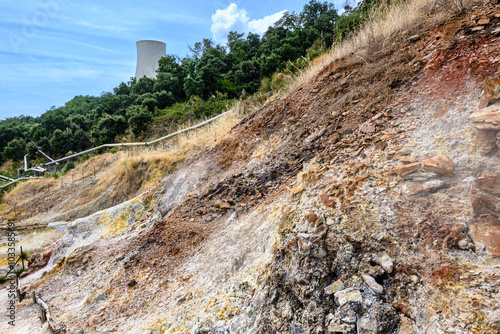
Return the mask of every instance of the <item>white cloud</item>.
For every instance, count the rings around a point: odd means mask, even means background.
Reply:
[[[226,42],[228,33],[231,31],[236,31],[240,33],[245,33],[252,32],[262,34],[271,26],[282,17],[286,10],[267,16],[261,19],[250,20],[245,9],[238,9],[238,7],[235,3],[231,3],[226,9],[218,9],[212,16],[212,22],[211,31],[216,42]]]
[[[263,17],[265,18],[253,20],[248,23],[249,29],[250,31],[255,33],[262,34],[266,32],[269,26],[270,27],[271,26],[281,18],[286,11],[287,10],[283,10],[274,14]]]
[[[227,35],[230,31],[248,32],[248,23],[249,19],[247,15],[246,10],[242,9],[239,10],[236,4],[232,3],[227,8],[223,10],[219,9],[212,15],[212,22],[211,31],[213,35],[215,41],[219,42],[222,41],[226,41]]]

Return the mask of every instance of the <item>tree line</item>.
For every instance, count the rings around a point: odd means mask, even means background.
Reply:
[[[354,8],[346,7],[340,16],[331,3],[312,0],[305,5],[300,13],[287,12],[261,36],[253,33],[244,34],[233,31],[228,34],[226,45],[217,44],[212,39],[204,39],[190,47],[191,55],[183,58],[173,55],[168,55],[160,59],[156,79],[146,78],[132,78],[127,83],[122,82],[110,92],[104,93],[99,96],[77,96],[59,108],[53,107],[38,117],[22,116],[9,118],[0,122],[0,163],[9,159],[19,162],[26,153],[34,158],[38,148],[54,157],[59,157],[71,152],[77,152],[100,144],[115,142],[125,135],[140,137],[156,117],[167,116],[175,122],[207,117],[221,111],[219,101],[241,97],[242,92],[252,94],[262,89],[276,73],[295,67],[300,67],[301,59],[311,59],[330,48],[335,43],[340,42],[367,20],[371,8],[378,4],[379,0],[363,0]]]

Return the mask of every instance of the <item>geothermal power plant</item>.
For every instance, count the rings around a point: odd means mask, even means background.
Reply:
[[[137,79],[141,78],[145,76],[149,78],[156,78],[156,71],[158,68],[158,62],[160,58],[166,56],[166,44],[162,42],[158,41],[148,40],[144,40],[136,42],[137,48],[137,61],[136,72],[135,76]]]

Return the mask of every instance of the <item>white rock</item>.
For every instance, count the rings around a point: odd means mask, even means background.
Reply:
[[[324,290],[326,295],[330,295],[334,294],[339,291],[343,290],[345,287],[342,281],[339,279],[330,285],[326,287],[325,288]]]
[[[393,269],[393,261],[391,257],[384,253],[385,254],[383,254],[375,259],[375,263],[376,262],[388,273],[392,273]]]
[[[361,293],[358,289],[354,289],[350,288],[351,289],[346,289],[339,291],[335,293],[335,297],[336,297],[340,306],[344,305],[348,302],[360,302],[362,299]]]
[[[384,293],[383,292],[383,286],[376,282],[376,281],[372,276],[365,274],[363,274],[361,275],[363,279],[373,292],[380,294]]]
[[[469,249],[468,248],[468,243],[466,239],[461,239],[458,243],[458,247],[463,250]]]

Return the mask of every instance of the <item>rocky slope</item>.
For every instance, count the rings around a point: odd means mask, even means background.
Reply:
[[[477,110],[485,76],[500,76],[499,8],[487,3],[434,27],[422,27],[392,36],[389,42],[376,42],[326,66],[314,78],[248,116],[219,143],[189,161],[153,189],[135,199],[68,224],[68,233],[57,243],[46,268],[21,279],[26,290],[35,290],[48,302],[56,321],[63,323],[69,333],[325,333],[498,333],[500,329],[499,187],[500,171],[496,149],[485,155],[468,116]],[[42,332],[31,300],[18,304],[18,325],[11,333]]]

